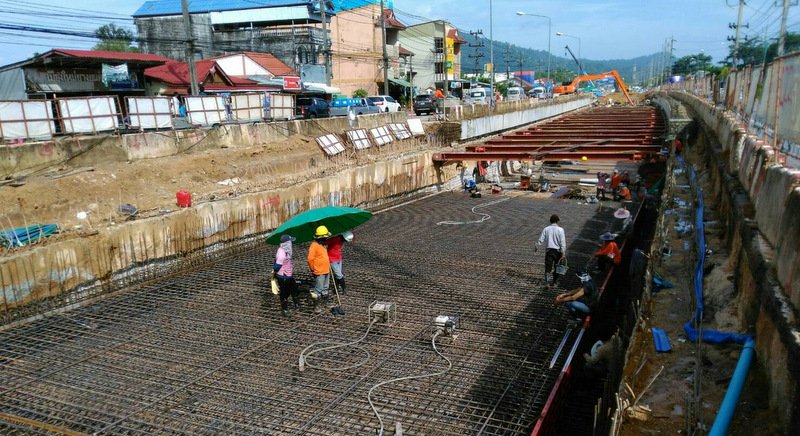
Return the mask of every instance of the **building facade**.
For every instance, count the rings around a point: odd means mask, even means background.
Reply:
[[[460,37],[456,28],[444,21],[431,21],[411,26],[407,26],[405,30],[399,33],[399,42],[401,46],[414,54],[405,68],[409,71],[413,70],[413,74],[409,74],[407,77],[417,89],[428,91],[443,87],[446,80],[458,83],[461,77],[461,47],[466,41]]]
[[[189,13],[195,59],[209,58],[228,53],[245,51],[270,53],[301,74],[313,76],[310,81],[324,81],[325,47],[326,36],[322,29],[323,15],[319,7],[323,2],[326,6],[325,19],[327,23],[335,13],[333,2],[313,0],[274,0],[266,2],[247,0],[208,0],[201,2],[189,2]],[[140,41],[140,47],[143,52],[155,54],[177,60],[185,61],[187,50],[185,30],[180,0],[151,0],[145,2],[133,15]]]
[[[362,6],[339,10],[331,22],[331,38],[333,75],[332,85],[340,89],[342,93],[349,96],[359,89],[365,89],[369,95],[383,94],[384,69],[382,20],[385,28],[386,53],[388,60],[388,76],[391,87],[390,95],[398,96],[407,92],[402,67],[412,54],[409,50],[403,50],[400,43],[400,34],[407,28],[395,16],[392,9],[386,9],[382,12],[379,4],[366,4]]]

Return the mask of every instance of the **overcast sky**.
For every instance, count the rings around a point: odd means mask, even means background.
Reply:
[[[581,57],[595,60],[629,58],[655,53],[662,49],[665,40],[674,37],[674,55],[678,57],[703,52],[712,56],[715,63],[723,59],[728,51],[726,38],[734,33],[727,25],[737,19],[737,0],[711,0],[492,0],[493,38],[529,48],[547,50],[547,19],[515,15],[516,11],[549,16],[552,23],[552,54],[564,57],[564,45],[568,44],[577,51],[580,37]],[[131,14],[145,2],[134,0],[84,0],[69,2],[50,0],[0,0],[0,32],[0,65],[27,59],[36,52],[43,52],[55,47],[66,48],[90,48],[97,42],[91,39],[20,31],[7,26],[33,26],[66,31],[91,32],[100,26],[112,22],[133,29]],[[489,0],[393,0],[393,5],[401,21],[411,25],[424,19],[445,19],[463,30],[481,30],[488,39],[490,27]],[[750,25],[742,32],[751,36],[766,34],[776,38],[780,25],[780,10],[776,0],[747,0],[742,21]],[[790,31],[800,32],[800,7],[792,6],[787,24]],[[556,36],[557,31],[574,37]]]

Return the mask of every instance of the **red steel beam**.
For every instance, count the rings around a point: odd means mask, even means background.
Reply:
[[[480,146],[467,146],[465,150],[469,152],[494,152],[547,153],[553,151],[557,152],[562,151],[570,151],[565,149],[570,148],[560,144],[535,146],[537,145],[501,145],[488,144]],[[614,145],[600,145],[582,146],[573,150],[577,153],[583,153],[604,152],[608,151],[617,152],[638,152],[646,154],[649,153],[659,153],[663,147],[659,145],[632,145],[616,144]]]
[[[435,153],[432,159],[436,162],[443,162],[467,160],[484,160],[488,161],[499,160],[567,160],[581,160],[585,157],[589,160],[620,161],[621,160],[639,160],[644,158],[653,153],[645,153],[634,150],[627,151],[587,152],[575,151],[553,152],[547,152],[537,153],[532,151],[520,152],[451,152]]]

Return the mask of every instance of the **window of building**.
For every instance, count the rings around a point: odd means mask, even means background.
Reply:
[[[435,65],[435,73],[438,74],[442,74],[444,73],[443,64],[442,62],[436,62]]]
[[[444,51],[444,43],[443,38],[434,38],[435,48],[435,53],[443,53]]]

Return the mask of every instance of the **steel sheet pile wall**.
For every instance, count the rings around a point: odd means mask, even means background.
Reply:
[[[437,340],[438,348],[453,361],[453,369],[444,376],[392,384],[375,390],[373,399],[389,429],[399,422],[408,434],[520,434],[529,432],[566,357],[562,352],[552,370],[548,366],[564,333],[566,319],[562,308],[553,305],[554,291],[540,291],[543,255],[532,254],[531,243],[552,212],[560,213],[568,235],[570,265],[584,265],[598,233],[605,229],[612,211],[561,200],[534,201],[526,197],[511,198],[480,210],[492,216],[482,224],[436,225],[443,220],[475,220],[471,207],[497,199],[470,199],[464,193],[443,194],[380,214],[357,230],[355,243],[344,248],[349,292],[342,303],[348,314],[334,318],[327,311],[315,316],[306,303],[291,320],[281,318],[278,301],[268,291],[267,274],[275,249],[261,244],[252,250],[118,294],[95,304],[0,333],[0,424],[0,429],[63,433],[140,434],[182,433],[207,434],[372,434],[378,425],[366,398],[373,385],[391,378],[443,370],[447,365],[430,347],[432,317],[443,314],[460,316],[459,338]],[[366,306],[375,299],[398,303],[400,320],[392,327],[376,326],[361,344],[370,354],[367,364],[341,373],[297,368],[299,351],[314,341],[356,339],[367,329]],[[317,365],[343,365],[363,361],[365,353],[352,349],[318,355]],[[305,245],[295,247],[296,271],[304,272]],[[565,286],[576,285],[575,276],[565,279]]]

